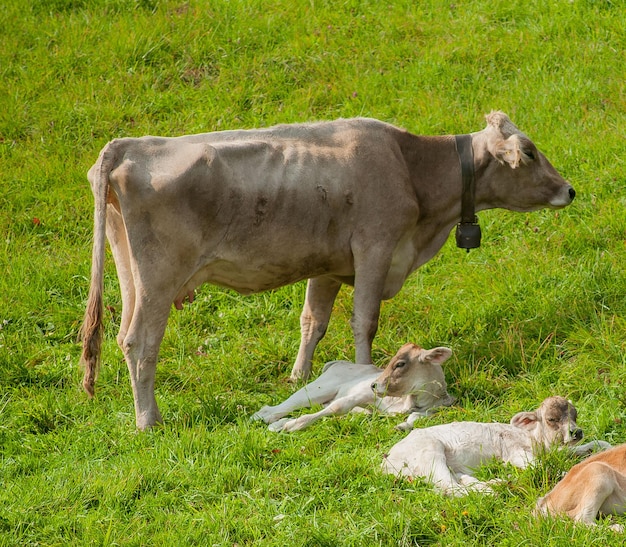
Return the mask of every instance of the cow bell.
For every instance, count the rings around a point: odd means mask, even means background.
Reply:
[[[478,248],[480,246],[481,238],[481,231],[480,226],[476,223],[458,223],[456,231],[456,243],[459,248],[465,249],[469,252],[470,249]]]

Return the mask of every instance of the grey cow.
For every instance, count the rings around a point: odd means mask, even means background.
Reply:
[[[357,363],[371,363],[371,345],[377,329],[381,301],[395,296],[410,273],[436,255],[461,217],[461,169],[454,136],[418,136],[378,120],[359,118],[309,124],[281,125],[266,129],[217,132],[171,138],[156,137],[122,138],[107,143],[88,175],[95,198],[95,220],[91,285],[82,332],[85,390],[92,396],[99,363],[103,325],[103,266],[107,233],[120,283],[123,309],[117,341],[125,356],[133,389],[137,428],[144,429],[162,421],[154,393],[156,361],[172,303],[179,308],[203,282],[228,287],[246,295],[309,279],[301,319],[301,343],[291,375],[293,379],[308,379],[315,347],[325,333],[336,296],[342,284],[354,285],[353,330]],[[488,114],[486,128],[470,135],[475,179],[475,211],[498,207],[525,212],[547,207],[560,208],[570,204],[576,193],[523,133],[501,111]]]

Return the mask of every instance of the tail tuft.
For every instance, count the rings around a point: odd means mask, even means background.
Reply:
[[[89,295],[88,304],[83,325],[81,331],[81,336],[83,347],[81,357],[81,363],[84,369],[83,387],[90,397],[94,397],[94,387],[98,372],[100,363],[101,346],[103,337],[103,328],[102,317],[103,311],[102,294],[99,287],[93,285]]]

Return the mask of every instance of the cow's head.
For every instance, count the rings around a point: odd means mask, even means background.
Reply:
[[[412,394],[415,408],[426,410],[438,406],[449,406],[454,403],[455,398],[448,394],[444,373],[441,365],[453,354],[449,348],[442,347],[426,350],[415,344],[408,343],[403,345],[391,360],[382,373],[372,385],[373,390],[378,397],[389,396],[400,397]]]
[[[520,412],[511,418],[511,425],[526,430],[537,444],[549,449],[552,445],[574,445],[583,438],[583,430],[576,425],[577,412],[573,404],[564,397],[554,396],[545,399],[537,410],[533,412]]]
[[[484,130],[472,134],[477,181],[476,200],[479,209],[499,207],[511,210],[525,212],[545,208],[561,208],[570,204],[576,195],[575,190],[556,170],[528,137],[513,124],[506,114],[499,112],[493,112],[486,116],[487,126]]]

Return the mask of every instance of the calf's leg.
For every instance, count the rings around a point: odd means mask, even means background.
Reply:
[[[283,402],[275,406],[265,406],[252,416],[252,419],[262,420],[268,424],[272,423],[298,409],[309,407],[316,404],[324,404],[332,400],[337,393],[340,386],[334,379],[334,374],[324,373],[314,381],[300,389]]]
[[[303,415],[297,418],[281,422],[279,426],[278,423],[270,425],[270,430],[277,431],[291,432],[301,430],[307,427],[316,421],[326,416],[341,415],[348,413],[352,408],[367,403],[360,397],[346,396],[333,401],[323,409],[317,412]],[[271,426],[276,424],[276,428]]]
[[[626,477],[602,462],[594,462],[586,465],[578,475],[576,484],[579,488],[584,485],[583,494],[575,509],[569,512],[569,516],[588,525],[594,525],[599,512],[606,514],[623,514],[626,500],[626,492],[623,488],[626,483]],[[570,497],[580,496],[580,492],[572,491]]]
[[[411,442],[406,442],[409,437],[395,445],[383,461],[382,467],[384,472],[400,476],[415,478],[420,477],[426,479],[437,489],[446,494],[457,496],[467,493],[465,487],[458,481],[456,476],[449,468],[446,458],[446,446],[438,440],[425,436],[421,436]],[[469,478],[464,479],[469,482]]]

